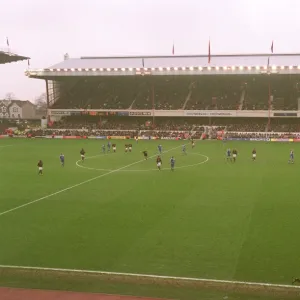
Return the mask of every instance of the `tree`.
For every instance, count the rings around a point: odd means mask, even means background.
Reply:
[[[9,92],[5,95],[4,100],[13,101],[11,100],[16,100],[16,97],[14,93],[10,92]]]
[[[48,110],[47,109],[47,100],[46,95],[47,94],[43,93],[41,95],[35,98],[34,102],[37,108],[37,110],[44,111]]]
[[[43,93],[41,95],[35,98],[34,103],[36,106],[36,111],[37,115],[46,116],[47,114],[47,102],[46,95],[47,94]]]

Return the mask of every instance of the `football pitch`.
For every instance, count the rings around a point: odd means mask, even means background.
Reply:
[[[199,141],[193,150],[187,141],[132,141],[133,153],[124,153],[125,140],[116,140],[117,153],[102,154],[101,146],[108,143],[102,140],[16,139],[1,139],[0,144],[0,187],[1,191],[0,204],[0,265],[84,270],[224,280],[281,284],[290,285],[293,277],[300,277],[300,242],[299,238],[300,216],[299,164],[296,157],[300,150],[300,144],[256,142],[243,142]],[[227,162],[225,158],[226,147],[236,148],[239,154],[236,163]],[[159,142],[163,145],[162,171],[157,170],[155,161]],[[37,163],[40,158],[44,163],[44,176],[37,176]],[[290,148],[295,151],[295,164],[288,164]],[[176,160],[175,171],[171,173],[169,161],[172,155]],[[82,147],[86,152],[86,161],[82,164],[79,153]],[[65,167],[61,167],[59,159],[60,152],[66,157]],[[254,146],[257,151],[257,160],[253,163],[251,153]],[[186,155],[180,151],[183,143],[188,143]],[[144,160],[142,153],[146,149],[150,159]]]

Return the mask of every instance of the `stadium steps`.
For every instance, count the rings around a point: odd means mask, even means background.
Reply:
[[[238,108],[238,110],[242,110],[245,98],[246,93],[245,89],[243,89],[241,94],[240,101]]]
[[[135,98],[130,105],[128,109],[132,109],[132,108],[136,101],[136,98]]]
[[[182,107],[183,111],[185,109],[188,103],[191,98],[194,87],[195,89],[195,84],[193,81],[189,86],[189,92],[184,103]]]

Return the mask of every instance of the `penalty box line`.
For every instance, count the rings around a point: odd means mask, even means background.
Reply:
[[[165,280],[169,280],[187,282],[211,283],[220,284],[224,284],[240,286],[258,287],[265,288],[279,288],[288,289],[296,291],[300,291],[300,286],[279,284],[240,281],[228,280],[209,279],[201,278],[186,277],[168,276],[164,275],[142,274],[134,273],[118,272],[100,271],[94,270],[72,269],[57,268],[39,267],[24,266],[8,265],[0,265],[0,269],[4,269],[36,271],[40,271],[59,272],[68,274],[69,273],[98,275],[115,276],[126,277],[131,278],[142,279]]]
[[[143,159],[141,160],[140,160],[117,169],[112,170],[108,172],[89,179],[79,183],[66,188],[37,199],[26,203],[7,210],[2,212],[0,212],[0,217],[4,215],[17,210],[28,206],[41,201],[49,198],[67,191],[77,187],[96,180],[100,178],[104,177],[122,170],[131,166],[135,165],[144,161],[144,159]],[[181,147],[181,145],[176,147],[175,147],[163,152],[163,153],[167,153],[173,150],[177,149]],[[152,158],[156,156],[156,154],[151,156],[148,158]]]

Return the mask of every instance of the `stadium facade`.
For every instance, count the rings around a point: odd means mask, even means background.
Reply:
[[[92,57],[70,58],[66,55],[64,61],[45,69],[25,71],[27,77],[45,80],[47,89],[48,115],[54,120],[58,120],[63,116],[77,115],[81,114],[102,115],[114,113],[120,116],[185,117],[253,117],[266,118],[289,117],[293,118],[300,117],[300,84],[300,54],[248,54],[243,55],[212,55],[209,63],[206,55],[170,56],[108,57]],[[180,105],[155,105],[158,101],[163,102],[158,92],[165,87],[172,90],[174,97],[181,93]],[[110,105],[109,99],[116,103],[115,98],[121,98],[127,96],[126,105]],[[136,105],[143,88],[147,91],[143,97],[142,101],[148,101],[148,106]],[[165,102],[172,103],[172,93],[163,96]],[[236,103],[230,103],[230,94],[234,95]],[[104,101],[106,105],[97,105],[97,97],[99,102]],[[111,93],[106,87],[101,90],[101,86],[109,86]],[[116,93],[115,86],[122,86]],[[223,101],[231,104],[224,107]],[[136,91],[131,94],[127,89]],[[103,101],[104,93],[108,98]]]

